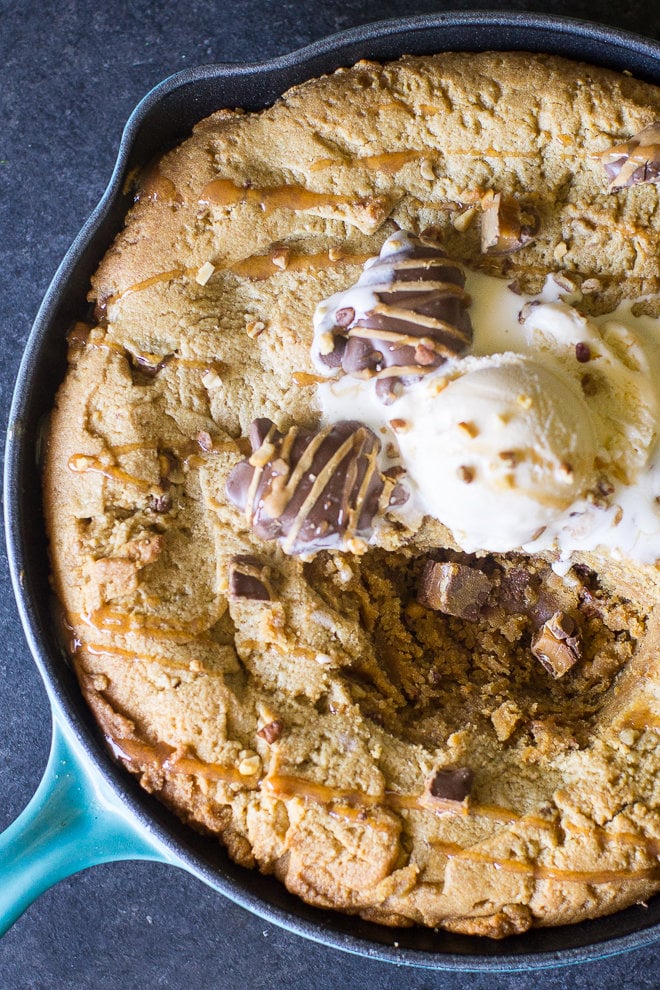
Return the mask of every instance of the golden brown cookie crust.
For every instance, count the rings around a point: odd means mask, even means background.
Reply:
[[[136,203],[91,283],[99,323],[77,328],[70,340],[70,367],[52,415],[44,479],[54,584],[63,605],[81,687],[117,758],[192,826],[218,835],[238,862],[273,873],[303,899],[390,925],[422,924],[495,937],[604,914],[648,898],[660,887],[657,734],[660,729],[658,571],[594,554],[581,557],[581,578],[570,584],[554,576],[546,560],[490,555],[483,564],[495,589],[489,615],[473,623],[428,610],[416,600],[415,588],[429,551],[453,560],[450,534],[427,520],[418,532],[392,531],[364,556],[323,553],[304,563],[257,539],[224,494],[227,475],[246,452],[245,435],[254,416],[269,416],[282,428],[319,422],[310,352],[314,306],[351,283],[397,225],[416,232],[433,224],[452,256],[536,290],[549,270],[585,287],[583,308],[606,312],[622,298],[658,293],[660,279],[660,185],[650,183],[611,193],[596,154],[627,139],[660,116],[660,90],[623,75],[543,55],[488,53],[409,58],[384,66],[365,62],[295,88],[261,114],[221,111],[197,125],[192,137],[139,177]],[[481,255],[479,237],[480,202],[489,189],[523,199],[539,212],[540,234],[525,250],[503,257]],[[584,661],[554,684],[529,651],[532,626],[558,608],[579,618],[586,642]],[[251,555],[268,569],[272,601],[231,599],[227,566],[232,555]],[[472,767],[475,783],[467,802],[442,807],[428,799],[428,780],[439,767]]]

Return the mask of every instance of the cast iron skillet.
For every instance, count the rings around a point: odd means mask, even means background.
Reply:
[[[53,707],[53,750],[42,784],[27,809],[0,839],[0,931],[10,925],[37,895],[63,877],[98,862],[136,858],[164,861],[187,870],[229,898],[268,921],[323,944],[376,959],[428,968],[482,971],[529,970],[589,960],[646,945],[660,937],[660,898],[601,919],[558,928],[536,930],[499,942],[417,928],[394,930],[305,905],[273,879],[234,865],[217,842],[195,834],[146,793],[109,757],[57,640],[51,619],[47,552],[40,500],[39,453],[40,429],[65,371],[65,331],[84,312],[90,276],[121,226],[130,201],[122,189],[127,172],[186,137],[194,123],[222,106],[258,110],[270,104],[288,87],[363,58],[392,59],[405,53],[422,54],[445,50],[525,50],[549,52],[632,73],[660,85],[660,44],[618,30],[558,17],[490,12],[454,12],[381,22],[352,29],[267,63],[207,66],[178,73],[154,88],[140,103],[127,122],[108,189],[69,250],[55,276],[38,313],[19,372],[11,409],[5,464],[5,509],[9,559],[14,589],[27,638]]]

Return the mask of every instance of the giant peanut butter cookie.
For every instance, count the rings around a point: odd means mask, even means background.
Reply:
[[[422,924],[495,937],[596,916],[645,900],[660,888],[660,755],[658,382],[660,378],[660,90],[623,75],[542,55],[489,53],[407,58],[385,66],[365,62],[297,87],[261,114],[222,110],[197,125],[190,139],[135,177],[135,205],[92,281],[94,315],[69,333],[69,366],[51,420],[43,487],[54,582],[81,687],[116,758],[190,826],[217,835],[237,862],[275,875],[302,899],[391,925]]]

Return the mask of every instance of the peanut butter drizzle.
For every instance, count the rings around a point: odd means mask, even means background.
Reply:
[[[139,202],[145,199],[155,202],[176,203],[182,203],[183,199],[172,180],[163,175],[156,166],[143,173],[139,183],[139,187],[134,201]]]
[[[338,194],[314,192],[296,184],[259,188],[240,186],[229,179],[220,178],[211,181],[203,189],[199,201],[203,204],[229,207],[241,204],[255,205],[268,214],[279,208],[297,212],[341,205],[353,205],[357,202],[354,197]]]
[[[271,773],[260,782],[257,774],[242,775],[237,768],[206,762],[186,754],[175,755],[177,750],[165,743],[151,745],[140,740],[105,737],[116,757],[141,769],[154,765],[167,772],[186,775],[201,776],[209,780],[239,784],[248,789],[256,789],[260,783],[262,792],[279,799],[301,798],[329,808],[329,813],[371,827],[383,825],[367,815],[369,810],[380,808],[395,810],[407,809],[434,811],[425,795],[407,795],[389,791],[374,796],[361,790],[335,788],[287,774]],[[491,866],[499,870],[525,875],[536,881],[557,881],[595,884],[641,880],[660,880],[660,864],[633,870],[570,870],[503,858],[451,842],[431,839],[432,846],[451,860],[464,860]],[[504,821],[521,820],[537,822],[548,828],[554,824],[536,816],[523,816],[508,809],[446,801],[442,803],[448,806],[446,810],[465,815],[478,815],[485,811],[490,818],[496,810]],[[642,846],[650,856],[659,856],[658,841],[625,834],[626,840]],[[625,836],[609,835],[600,829],[606,839],[617,840]]]
[[[331,167],[364,168],[370,171],[376,171],[391,175],[396,173],[408,163],[430,157],[433,153],[429,151],[407,150],[402,150],[361,157],[354,157],[348,160],[326,158],[317,160],[310,165],[310,171],[314,172],[321,171]]]
[[[298,385],[304,387],[318,384],[327,381],[326,377],[301,371],[294,371],[291,376],[294,382]]]
[[[236,767],[206,762],[186,754],[178,754],[174,748],[163,742],[153,745],[137,739],[117,738],[106,734],[106,740],[116,758],[130,764],[135,764],[140,771],[154,766],[167,772],[179,775],[202,776],[206,779],[225,783],[240,784],[249,789],[255,789],[258,785],[258,774],[243,775]]]
[[[476,805],[447,801],[442,803],[445,807],[436,807],[437,801],[430,803],[425,795],[408,795],[387,791],[380,795],[372,795],[353,789],[339,789],[284,774],[275,774],[264,778],[262,788],[274,796],[286,799],[298,797],[326,806],[335,814],[372,825],[373,819],[365,819],[365,813],[370,809],[381,807],[393,810],[407,809],[442,812],[492,818],[508,823],[522,821],[548,828],[553,827],[553,823],[534,815],[523,816],[511,810],[489,805]],[[439,849],[450,859],[463,859],[493,866],[498,869],[529,875],[535,880],[551,880],[588,883],[604,883],[630,880],[649,879],[660,880],[660,864],[635,870],[598,870],[576,871],[525,863],[515,860],[502,858],[441,840],[431,840],[433,847]],[[643,846],[649,855],[658,856],[658,843],[654,840],[646,841],[638,836],[626,835],[626,840]],[[606,837],[614,840],[622,837],[614,835]]]
[[[462,847],[455,843],[431,840],[432,846],[446,855],[449,860],[464,860],[494,867],[495,869],[527,876],[536,881],[550,880],[564,882],[598,884],[645,879],[660,880],[660,865],[630,870],[623,869],[615,870],[574,870],[545,866],[533,863],[527,863],[513,859],[502,858],[474,849]]]
[[[130,474],[117,466],[105,464],[97,456],[78,453],[71,456],[68,461],[68,469],[74,473],[82,474],[91,473],[97,473],[109,480],[114,480],[151,494],[157,495],[161,494],[162,489],[158,485]]]
[[[220,675],[220,672],[201,665],[198,660],[195,667],[190,667],[190,661],[178,661],[171,658],[126,649],[120,647],[96,643],[85,643],[83,650],[94,656],[101,656],[116,657],[129,662],[152,663],[174,669],[181,670],[195,674],[213,675]]]
[[[270,254],[250,256],[229,266],[228,270],[239,276],[245,277],[255,281],[262,281],[281,274],[284,270],[293,271],[321,270],[328,267],[345,266],[361,266],[373,255],[369,254],[345,254],[331,258],[328,252],[310,255],[291,253],[287,259],[285,269],[275,264]]]
[[[627,713],[621,724],[621,728],[627,728],[640,731],[660,731],[660,715],[652,712],[649,708],[640,706]]]
[[[128,296],[138,292],[142,291],[162,282],[170,281],[188,274],[188,270],[184,268],[177,268],[162,272],[157,273],[145,279],[118,291],[110,296],[106,300],[106,306],[111,305]]]
[[[171,640],[185,642],[193,641],[210,644],[214,642],[204,635],[218,620],[224,612],[227,603],[223,602],[223,608],[217,617],[201,619],[186,623],[176,623],[139,613],[125,613],[117,611],[107,604],[91,612],[75,616],[76,621],[99,631],[109,631],[116,635],[125,635],[132,632],[144,634],[155,640]]]

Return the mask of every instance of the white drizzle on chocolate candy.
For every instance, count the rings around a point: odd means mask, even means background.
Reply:
[[[399,230],[386,240],[378,257],[367,262],[357,284],[319,304],[314,317],[315,339],[313,354],[317,366],[326,373],[341,368],[344,373],[359,379],[376,378],[376,393],[386,403],[392,402],[401,386],[413,383],[467,349],[471,343],[472,330],[467,308],[470,299],[464,291],[465,273],[461,265],[449,259],[430,237],[416,237]]]
[[[614,191],[634,185],[650,182],[660,182],[660,120],[656,120],[624,143],[605,150],[597,156],[610,179],[609,190]]]
[[[344,549],[359,553],[365,549],[377,512],[391,501],[396,503],[402,496],[395,479],[380,472],[378,462],[380,442],[369,428],[358,422],[346,421],[329,425],[317,432],[291,427],[286,434],[281,433],[268,418],[254,420],[250,432],[252,455],[234,466],[227,483],[227,496],[244,513],[247,521],[257,536],[265,540],[278,539],[285,553],[309,555],[323,549]]]

